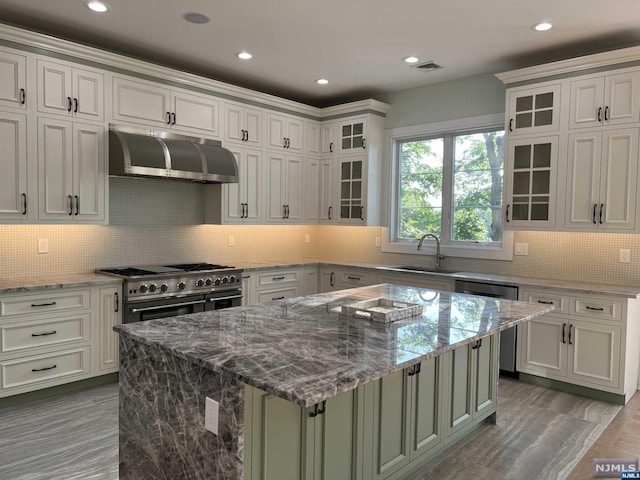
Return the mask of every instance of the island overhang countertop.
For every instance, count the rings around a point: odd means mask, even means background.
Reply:
[[[242,382],[305,407],[314,405],[369,382],[554,310],[552,306],[388,284],[371,286],[289,299],[268,304],[253,305],[121,325],[113,327],[119,334],[144,344],[157,346],[169,353],[215,372],[233,377]],[[422,315],[386,324],[341,314],[341,306],[373,298],[386,298],[423,305]]]

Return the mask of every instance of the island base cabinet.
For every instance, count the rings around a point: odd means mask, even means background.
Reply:
[[[360,468],[357,462],[360,452],[358,446],[362,443],[361,430],[362,390],[358,389],[341,394],[313,407],[305,408],[250,386],[245,387],[245,439],[244,466],[245,480],[311,480],[356,479]]]

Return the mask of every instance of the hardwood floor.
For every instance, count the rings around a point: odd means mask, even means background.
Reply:
[[[414,473],[408,480],[441,480],[466,478],[498,480],[507,479],[582,480],[592,478],[592,458],[638,458],[640,454],[640,394],[636,395],[625,408],[535,386],[500,378],[498,425],[484,424],[466,440],[432,461],[428,467]],[[85,479],[118,480],[118,386],[113,384],[0,410],[0,480],[56,480]]]

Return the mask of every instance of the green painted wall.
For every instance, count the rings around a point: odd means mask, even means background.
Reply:
[[[504,112],[506,86],[492,74],[483,74],[452,81],[445,82],[409,89],[391,94],[388,99],[391,104],[391,109],[386,118],[386,128],[392,128],[410,126]]]

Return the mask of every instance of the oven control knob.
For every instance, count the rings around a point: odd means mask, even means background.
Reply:
[[[212,284],[213,283],[211,278],[207,278],[205,281],[205,285],[207,286],[211,286]]]
[[[231,275],[229,278],[229,282],[232,283],[236,283],[237,281],[237,279],[235,275]]]
[[[157,289],[157,285],[155,284],[150,284],[148,287],[149,292],[152,293],[156,291]]]
[[[216,278],[214,281],[214,285],[217,286],[221,285],[222,282],[220,278]]]
[[[138,287],[138,291],[141,293],[146,293],[148,290],[148,286],[143,284]]]
[[[204,285],[204,280],[202,279],[198,279],[196,282],[196,286],[199,287],[203,287]]]
[[[166,284],[161,284],[159,288],[160,290],[160,292],[167,292],[168,288],[168,285]]]
[[[226,275],[224,278],[223,276],[222,283],[225,284],[229,283],[229,279]]]
[[[184,290],[186,288],[186,284],[184,281],[180,281],[177,286],[178,290]]]

